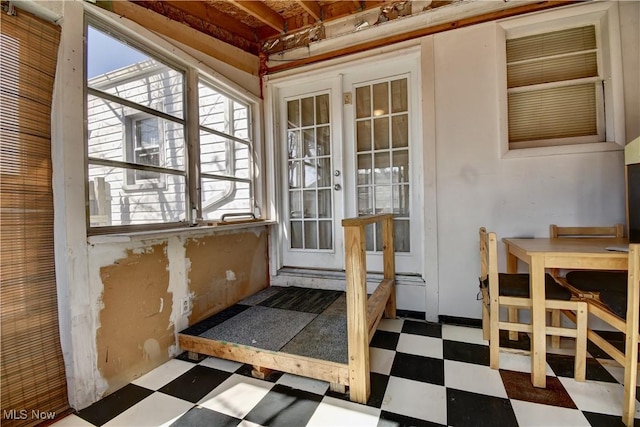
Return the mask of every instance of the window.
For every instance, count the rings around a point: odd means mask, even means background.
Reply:
[[[500,22],[499,26],[504,32],[505,87],[506,93],[504,108],[509,123],[504,129],[503,154],[511,150],[513,155],[568,153],[621,149],[624,144],[624,123],[619,28],[617,5],[612,3],[590,3],[528,16],[513,18]]]
[[[598,69],[598,54],[595,25],[585,26],[506,40],[509,129],[509,148],[525,148],[549,145],[558,145],[604,141],[603,118],[604,112],[603,82]]]
[[[126,138],[127,158],[129,162],[143,165],[161,167],[161,158],[164,148],[164,138],[161,121],[156,118],[132,116],[126,119],[126,127],[125,132]],[[126,189],[131,190],[138,189],[157,188],[164,183],[156,173],[145,170],[129,170],[126,174]]]
[[[251,104],[231,96],[201,74],[199,70],[179,62],[168,60],[149,47],[134,42],[91,18],[87,30],[86,84],[88,204],[90,208],[88,223],[92,232],[115,230],[123,227],[154,228],[190,224],[198,219],[215,220],[229,212],[254,213],[253,180],[253,134],[251,118]],[[194,93],[197,100],[187,101],[187,93]]]

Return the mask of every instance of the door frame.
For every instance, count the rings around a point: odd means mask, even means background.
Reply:
[[[422,196],[421,205],[415,207],[422,212],[421,216],[423,233],[422,245],[421,282],[425,281],[423,290],[419,290],[414,281],[407,287],[415,290],[409,294],[414,300],[425,299],[426,320],[438,321],[438,260],[436,164],[435,99],[435,72],[434,63],[435,57],[433,37],[426,37],[421,39],[397,44],[389,48],[380,48],[341,58],[337,58],[318,64],[314,64],[282,72],[275,75],[267,75],[264,80],[265,88],[265,160],[273,167],[268,170],[265,182],[267,190],[269,218],[281,223],[279,202],[282,197],[278,182],[281,173],[280,166],[276,160],[280,158],[277,145],[278,119],[277,115],[278,95],[278,88],[310,82],[323,78],[339,76],[360,66],[407,56],[416,56],[419,65],[417,75],[418,116],[422,123],[421,133],[417,136],[422,140],[422,182],[418,182]],[[281,250],[282,228],[277,226],[272,229],[269,256],[270,276],[275,277],[283,265]],[[399,303],[402,307],[401,291],[398,291]],[[402,285],[403,279],[399,276],[398,285]]]

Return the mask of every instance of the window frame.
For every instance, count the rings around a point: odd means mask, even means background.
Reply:
[[[260,184],[261,153],[257,151],[257,142],[259,121],[254,119],[256,111],[260,109],[260,100],[244,89],[237,87],[235,83],[218,74],[206,65],[182,51],[164,46],[164,41],[144,39],[127,25],[116,23],[85,10],[83,27],[85,36],[83,68],[84,106],[85,191],[86,209],[86,226],[88,235],[111,234],[177,229],[199,225],[211,225],[216,222],[212,220],[202,221],[201,178],[199,156],[199,125],[198,82],[202,81],[229,98],[247,108],[248,131],[251,141],[241,140],[249,146],[249,155],[248,179],[238,179],[227,176],[221,177],[226,180],[247,182],[249,188],[251,211],[257,218],[262,218],[262,191]],[[125,161],[114,161],[91,158],[88,153],[88,96],[93,92],[110,100],[111,95],[88,86],[87,81],[87,62],[88,54],[87,33],[90,26],[146,54],[150,57],[183,73],[183,119],[143,106],[138,106],[126,100],[122,106],[136,110],[135,115],[147,115],[183,124],[185,159],[184,170],[152,166],[140,165],[129,161],[128,142],[123,143]],[[159,222],[140,224],[98,226],[91,226],[89,211],[89,165],[124,167],[134,171],[139,170],[174,175],[181,175],[185,177],[184,220],[163,223]],[[143,184],[142,189],[136,184],[127,185],[124,178],[122,190],[127,191],[137,191],[150,189],[149,184]],[[151,188],[157,190],[160,186],[156,185]],[[123,138],[128,139],[127,135],[123,132]]]
[[[530,15],[496,21],[497,55],[498,66],[496,76],[500,90],[499,100],[501,116],[500,131],[500,154],[502,158],[514,158],[622,150],[625,142],[624,117],[624,98],[622,90],[622,65],[617,3],[591,3],[573,5],[555,10],[541,12]],[[596,98],[596,109],[599,103],[603,105],[602,111],[596,111],[598,124],[598,132],[602,132],[603,138],[590,136],[541,140],[534,140],[532,146],[527,146],[527,142],[520,143],[524,148],[511,148],[509,140],[508,119],[508,102],[506,46],[506,40],[583,26],[594,25],[596,32],[597,55],[599,79],[603,81],[604,91],[597,91],[597,96],[604,97],[601,101]]]

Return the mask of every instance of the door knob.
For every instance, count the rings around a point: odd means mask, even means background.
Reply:
[[[334,185],[334,189],[337,191],[340,191],[341,189],[341,185],[337,183]]]

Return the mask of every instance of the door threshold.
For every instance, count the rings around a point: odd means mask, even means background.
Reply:
[[[345,281],[346,279],[346,274],[344,270],[330,269],[307,268],[291,267],[284,267],[279,269],[275,277],[305,278],[316,279],[336,280]],[[396,274],[396,282],[407,284],[424,284],[425,282],[421,276],[417,274]],[[383,274],[378,272],[367,273],[367,282],[380,282],[383,278]]]

